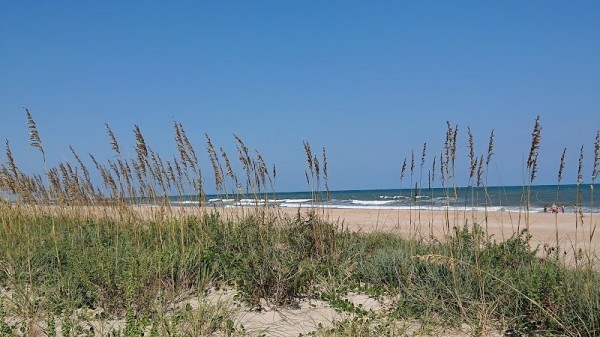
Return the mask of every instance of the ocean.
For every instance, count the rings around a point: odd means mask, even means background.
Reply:
[[[487,191],[482,187],[462,187],[455,189],[429,188],[415,189],[387,189],[331,191],[328,199],[324,191],[320,193],[302,192],[280,192],[256,195],[247,195],[234,197],[230,195],[208,195],[206,204],[217,206],[252,206],[268,204],[269,206],[294,208],[316,206],[330,208],[363,209],[402,209],[443,210],[447,208],[499,211],[516,211],[523,210],[528,192],[526,187],[518,186],[487,187]],[[573,212],[579,204],[583,212],[587,213],[592,212],[596,213],[600,211],[600,197],[599,193],[600,185],[581,184],[578,191],[577,185],[544,185],[532,186],[530,190],[530,211],[535,212],[543,212],[545,206],[550,213],[552,204],[556,204],[560,213],[563,205],[565,212]],[[171,198],[172,205],[194,205],[198,203],[197,197],[190,196],[182,198]]]

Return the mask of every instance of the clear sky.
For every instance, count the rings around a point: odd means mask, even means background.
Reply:
[[[19,166],[30,173],[43,167],[37,151],[27,147],[28,136],[23,107],[28,107],[37,123],[50,165],[69,157],[69,143],[82,155],[90,152],[103,159],[112,155],[103,124],[110,123],[122,145],[133,151],[133,124],[138,124],[150,144],[165,157],[175,152],[172,119],[182,122],[196,148],[204,148],[204,133],[234,154],[234,133],[242,137],[250,148],[257,148],[268,162],[277,164],[277,188],[283,191],[307,189],[304,178],[305,160],[302,141],[309,141],[316,150],[327,147],[331,189],[398,188],[401,162],[414,149],[419,158],[423,142],[428,142],[429,158],[441,150],[447,121],[459,125],[459,160],[467,161],[466,126],[472,128],[479,153],[486,151],[489,132],[496,129],[496,155],[490,184],[517,185],[523,181],[523,162],[528,153],[534,118],[540,113],[543,128],[538,183],[555,183],[562,147],[567,147],[567,165],[564,182],[575,182],[579,146],[585,145],[584,178],[588,183],[592,168],[594,137],[600,126],[600,1],[1,1],[0,8],[0,139],[9,139]]]

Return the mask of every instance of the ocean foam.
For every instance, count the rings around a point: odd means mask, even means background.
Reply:
[[[388,205],[393,203],[396,201],[390,200],[383,201],[379,200],[351,200],[351,203],[355,205],[378,206],[376,205]]]

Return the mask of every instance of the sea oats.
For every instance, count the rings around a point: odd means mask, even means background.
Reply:
[[[328,167],[326,151],[325,147],[323,147],[322,155],[323,163],[323,176],[325,184],[326,192],[326,200],[329,201],[331,200],[329,184],[328,179]]]
[[[580,154],[578,163],[577,180],[577,185],[583,184],[583,172],[584,152],[584,146],[582,145],[580,149]]]
[[[303,143],[305,151],[307,157],[307,161],[309,169],[310,173],[311,171],[311,176],[315,176],[314,175],[313,158],[311,148],[308,142],[304,141]]]
[[[598,174],[598,170],[600,166],[600,131],[597,131],[594,144],[594,155],[593,170],[591,179],[592,183],[593,184],[594,184]]]
[[[557,180],[557,184],[560,185],[562,178],[565,165],[566,148],[564,148],[560,159],[560,163],[559,167]]]
[[[433,158],[431,174],[431,183],[433,184],[435,181],[436,163],[437,158],[435,155]]]
[[[217,191],[224,191],[224,173],[217,154],[216,151],[208,134],[205,133],[205,137],[207,142],[207,152],[209,156],[209,160],[213,169],[215,180],[215,184]]]
[[[427,143],[424,143],[423,145],[421,161],[420,167],[422,171],[426,159]]]
[[[530,151],[527,162],[527,167],[530,171],[530,183],[533,182],[536,176],[537,170],[538,156],[541,139],[541,127],[539,122],[540,116],[538,115],[535,121],[534,128],[532,134],[532,139]]]
[[[25,109],[26,113],[26,117],[30,136],[29,138],[30,142],[30,146],[33,147],[38,148],[38,149],[41,153],[43,157],[43,161],[45,162],[45,153],[43,148],[41,139],[35,123],[28,109],[27,108]]]
[[[405,157],[403,163],[401,167],[401,168],[400,180],[401,182],[404,177],[405,173],[407,164],[407,160]]]
[[[470,181],[474,176],[476,171],[477,165],[477,159],[475,158],[474,147],[474,142],[472,133],[470,127],[467,127],[468,133],[469,153],[470,164],[469,179]]]
[[[486,163],[486,167],[489,167],[489,162],[490,164],[494,151],[493,153],[494,147],[494,130],[492,130],[490,134],[488,146],[488,149]]]
[[[411,178],[413,177],[415,165],[415,159],[414,152],[415,151],[411,150],[411,159],[410,172]]]
[[[482,182],[483,166],[483,155],[481,155],[481,156],[478,163],[477,174],[477,185],[478,187],[482,186]]]
[[[105,127],[107,131],[112,150],[116,152],[119,155],[121,155],[120,148],[115,136],[112,130],[108,124],[109,123],[105,123]]]
[[[134,125],[134,133],[136,141],[136,150],[138,163],[138,167],[144,177],[147,175],[146,166],[146,159],[148,155],[148,150],[146,145],[145,140],[138,125]],[[144,182],[140,179],[140,183]]]

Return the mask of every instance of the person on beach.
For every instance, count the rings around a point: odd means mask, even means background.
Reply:
[[[547,213],[547,205],[546,203],[543,207],[543,212],[546,213]]]
[[[556,204],[552,204],[552,209],[551,207],[552,213],[558,213],[558,208]]]
[[[565,213],[565,208],[564,204],[561,204],[561,212],[564,213]]]

